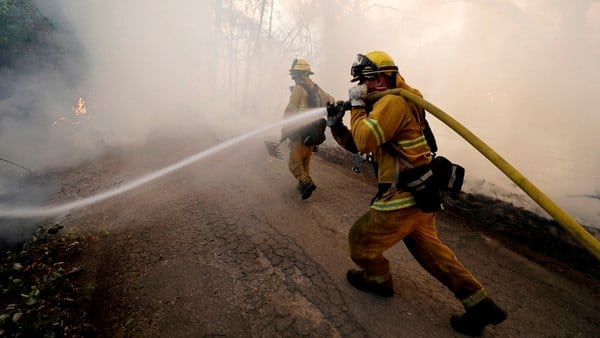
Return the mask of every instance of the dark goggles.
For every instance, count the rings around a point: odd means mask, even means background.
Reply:
[[[351,68],[351,76],[353,77],[353,81],[368,79],[377,77],[377,73],[372,73],[379,69],[374,63],[365,56],[361,54],[357,54],[357,61],[354,62]],[[364,74],[366,70],[367,74]]]

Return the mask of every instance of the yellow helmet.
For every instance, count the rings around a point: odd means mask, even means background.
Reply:
[[[315,74],[311,71],[311,67],[309,63],[304,59],[296,58],[292,63],[290,70],[289,69],[290,74],[297,72],[305,72],[309,74],[310,75]]]
[[[352,83],[359,80],[379,73],[392,74],[398,72],[398,68],[391,57],[386,53],[382,51],[371,51],[365,55],[359,54],[357,56],[357,61],[353,63],[351,69]]]

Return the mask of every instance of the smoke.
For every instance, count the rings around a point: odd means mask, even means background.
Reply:
[[[392,55],[408,83],[422,91],[426,99],[453,116],[482,139],[556,202],[584,224],[600,227],[600,200],[581,195],[597,195],[600,190],[600,142],[595,135],[600,124],[600,68],[596,66],[600,55],[600,2],[523,1],[431,1],[405,2],[380,2],[365,13],[369,23],[356,17],[342,25],[342,33],[353,45],[354,53],[380,49]],[[523,195],[509,179],[455,133],[434,118],[430,118],[442,154],[467,167],[467,190],[495,195],[512,201],[519,206],[534,208],[529,198],[515,197],[515,193]],[[348,55],[353,49],[344,48]]]
[[[188,0],[175,2],[62,0],[53,2],[37,1],[41,11],[53,21],[58,33],[77,42],[82,52],[64,63],[77,75],[69,75],[50,69],[14,76],[10,93],[0,96],[0,109],[22,112],[0,119],[0,154],[30,169],[40,171],[59,166],[68,166],[96,155],[110,147],[144,142],[158,133],[184,135],[209,133],[223,140],[280,119],[288,98],[291,81],[286,73],[294,57],[308,58],[315,73],[313,80],[338,99],[346,99],[350,81],[349,69],[357,54],[382,49],[392,55],[408,83],[424,92],[425,98],[460,121],[581,222],[600,227],[600,200],[576,196],[600,193],[600,143],[594,135],[600,124],[600,67],[600,3],[596,1],[578,2],[556,1],[320,1],[300,2],[283,0],[274,2],[272,26],[267,25],[271,8],[264,8],[262,29],[246,28],[259,21],[260,2],[228,1],[235,11],[216,11],[212,2]],[[446,126],[429,116],[442,154],[467,167],[468,188],[511,197],[518,189],[503,174]],[[73,125],[72,109],[80,96],[86,100],[87,114]],[[65,115],[68,119],[51,125]],[[19,172],[16,167],[2,171]],[[21,108],[28,101],[26,113]]]
[[[598,109],[600,89],[600,69],[595,65],[600,54],[599,3],[587,2],[567,3],[556,1],[536,2],[466,2],[445,4],[447,10],[454,9],[457,14],[447,17],[434,15],[438,26],[455,27],[449,31],[438,28],[440,32],[448,32],[419,49],[421,53],[432,55],[426,63],[416,61],[409,64],[423,67],[424,84],[430,100],[453,115],[495,149],[543,191],[582,222],[591,225],[600,226],[600,201],[580,196],[599,193],[600,187],[600,143],[594,135],[600,120]],[[440,134],[442,151],[446,150],[469,168],[470,177],[485,180],[509,191],[515,191],[514,185],[462,141],[445,131]],[[435,125],[436,130],[444,129]]]
[[[226,43],[216,40],[213,5],[205,2],[187,1],[176,3],[155,3],[151,5],[144,1],[75,1],[65,0],[52,2],[38,1],[38,5],[43,14],[50,19],[61,38],[77,41],[80,47],[79,53],[63,53],[64,64],[84,65],[77,68],[58,71],[49,67],[42,69],[22,69],[11,84],[11,94],[0,101],[0,109],[15,113],[1,120],[0,151],[5,157],[35,171],[40,171],[59,166],[68,166],[96,155],[111,146],[142,143],[157,132],[185,134],[196,134],[208,131],[230,134],[261,125],[250,117],[265,116],[271,119],[280,116],[284,103],[272,100],[273,89],[266,90],[275,79],[280,96],[285,98],[289,81],[286,72],[291,56],[282,57],[268,66],[279,70],[284,75],[262,72],[260,90],[250,82],[248,93],[240,93],[238,87],[231,85],[231,92],[224,84],[224,67],[239,67],[233,81],[242,82],[247,66],[264,70],[266,62],[249,63],[245,55],[239,55],[240,61],[229,61],[218,48]],[[71,110],[82,97],[86,104],[86,117],[75,118]],[[75,83],[69,80],[71,76],[79,80]],[[250,107],[256,110],[248,117]],[[27,106],[26,110],[18,108],[23,105]]]

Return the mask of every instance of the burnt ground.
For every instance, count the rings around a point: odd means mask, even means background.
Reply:
[[[449,315],[462,312],[459,304],[445,288],[420,268],[401,243],[389,251],[396,291],[393,299],[383,299],[351,289],[343,275],[353,264],[347,254],[346,233],[352,223],[366,208],[375,189],[373,176],[368,163],[363,163],[359,175],[351,171],[352,156],[328,142],[320,148],[313,162],[313,176],[319,188],[308,201],[300,201],[285,162],[267,156],[261,141],[241,149],[226,151],[210,161],[201,161],[107,201],[41,223],[35,241],[4,254],[0,274],[3,293],[0,316],[0,336],[180,337],[237,336],[384,337],[413,336],[443,337],[458,336],[448,325]],[[500,326],[487,328],[483,336],[522,337],[596,336],[600,330],[600,290],[598,261],[580,247],[554,222],[487,196],[464,194],[449,197],[447,208],[437,216],[440,236],[510,315]],[[135,148],[110,152],[98,159],[59,173],[63,184],[54,202],[76,199],[117,186],[203,149],[201,141],[169,139]],[[150,149],[154,156],[144,156]]]

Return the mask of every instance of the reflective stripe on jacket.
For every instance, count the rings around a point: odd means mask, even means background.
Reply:
[[[365,153],[373,152],[375,160],[378,164],[378,183],[392,183],[391,188],[372,204],[371,208],[382,211],[396,210],[416,205],[410,193],[395,188],[396,175],[407,167],[396,159],[399,155],[414,167],[429,163],[431,159],[431,151],[423,134],[424,120],[424,112],[415,106],[408,103],[403,97],[395,95],[386,95],[377,101],[368,115],[364,107],[353,108],[351,112],[351,129],[352,137],[358,151]]]

